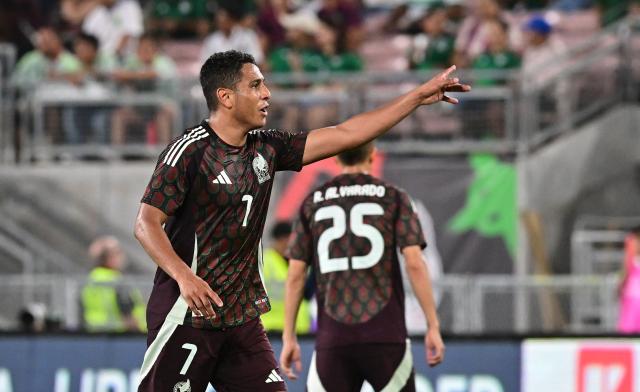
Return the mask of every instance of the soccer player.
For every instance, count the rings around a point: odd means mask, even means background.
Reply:
[[[388,130],[418,107],[442,101],[456,103],[456,99],[445,95],[450,91],[467,92],[470,88],[451,76],[452,67],[411,91],[382,107],[353,117],[338,125],[295,134],[272,130],[251,131],[265,126],[270,96],[264,77],[250,55],[234,51],[212,54],[201,67],[200,80],[210,113],[209,117],[171,142],[161,154],[142,200],[135,224],[135,235],[158,267],[147,309],[148,348],[142,365],[140,391],[204,390],[209,382],[219,391],[285,391],[286,386],[279,372],[278,365],[259,318],[271,308],[261,280],[261,239],[275,172],[283,170],[299,170],[305,165],[365,143]]]
[[[339,154],[337,159],[343,169],[342,173],[315,190],[303,201],[290,243],[290,265],[285,294],[285,322],[280,365],[290,379],[297,379],[291,363],[301,370],[300,348],[296,340],[295,321],[308,267],[313,264],[318,305],[318,331],[316,337],[316,350],[312,358],[307,383],[307,391],[359,391],[365,379],[377,391],[415,391],[413,361],[405,324],[403,283],[396,248],[400,249],[405,259],[408,276],[416,296],[426,317],[428,331],[425,337],[426,358],[429,365],[434,366],[443,361],[444,351],[428,271],[421,252],[426,245],[417,214],[407,194],[393,185],[369,175],[375,149],[372,142]]]

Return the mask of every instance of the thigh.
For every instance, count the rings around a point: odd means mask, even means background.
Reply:
[[[225,345],[221,350],[218,365],[212,372],[210,381],[217,392],[286,391],[286,386],[281,374],[273,351],[259,317],[245,324],[228,330],[228,337]]]
[[[319,349],[314,352],[311,362],[307,383],[307,390],[310,392],[338,391],[351,392],[356,392],[360,391],[364,380],[364,377],[354,363],[351,354],[352,350],[352,346],[340,347],[323,349]]]
[[[209,380],[209,376],[215,365],[217,359],[216,346],[222,345],[222,332],[203,330],[166,321],[159,331],[149,331],[149,344],[141,370],[141,381],[138,391],[205,391]]]
[[[377,344],[359,345],[353,348],[354,361],[366,379],[376,391],[394,392],[401,391],[410,392],[415,390],[415,385],[413,363],[409,339],[405,344]]]

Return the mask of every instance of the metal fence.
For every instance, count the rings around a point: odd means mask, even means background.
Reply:
[[[464,152],[476,150],[514,152],[523,145],[531,148],[559,134],[575,128],[622,99],[636,96],[634,78],[638,72],[636,55],[638,46],[635,21],[628,19],[600,33],[553,59],[554,67],[543,67],[535,74],[523,75],[518,71],[462,70],[459,75],[474,86],[473,92],[461,96],[460,106],[440,105],[417,111],[387,134],[380,145],[385,149],[400,152]],[[171,88],[140,92],[118,89],[108,84],[93,82],[81,86],[46,83],[30,87],[2,100],[6,114],[9,106],[19,108],[19,127],[4,120],[1,125],[0,150],[5,152],[0,158],[6,162],[17,156],[21,161],[96,156],[107,158],[134,156],[154,157],[165,142],[186,127],[201,121],[208,114],[198,81],[190,78],[172,80]],[[432,77],[432,72],[369,72],[353,74],[309,74],[267,75],[272,91],[269,127],[291,130],[308,129],[334,124],[356,113],[372,108]]]
[[[617,304],[616,289],[619,278],[615,275],[556,276],[552,277],[532,276],[521,279],[509,276],[479,276],[445,275],[435,283],[435,289],[440,295],[439,313],[443,332],[457,334],[566,333],[614,333],[617,314]],[[80,293],[87,280],[84,276],[37,275],[6,275],[0,278],[0,329],[17,329],[17,315],[21,308],[33,303],[40,303],[45,306],[50,317],[59,320],[64,329],[76,330],[81,326]],[[123,289],[137,289],[147,299],[152,287],[152,275],[127,276],[120,282]]]

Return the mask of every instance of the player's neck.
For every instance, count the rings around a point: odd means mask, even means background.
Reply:
[[[229,116],[216,112],[210,114],[208,121],[209,125],[220,139],[224,142],[232,146],[241,147],[245,145],[248,132],[244,132],[242,125],[238,124]]]
[[[367,164],[360,164],[362,165],[348,166],[343,166],[342,169],[342,174],[368,174],[370,173],[371,165]]]

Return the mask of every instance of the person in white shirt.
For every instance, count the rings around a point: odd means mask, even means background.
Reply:
[[[93,35],[97,37],[100,43],[100,51],[109,55],[115,55],[122,58],[135,52],[137,38],[144,32],[142,10],[137,0],[100,0],[97,5],[87,14],[82,23],[82,29],[85,33]]]
[[[203,62],[213,54],[219,52],[234,50],[247,53],[252,55],[258,64],[263,63],[264,55],[257,34],[251,29],[242,26],[239,22],[242,17],[222,8],[216,9],[216,31],[211,34],[205,39],[201,52],[201,62]]]

